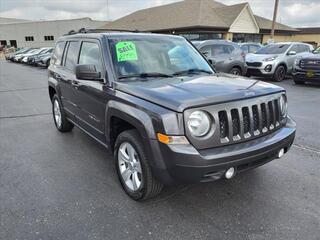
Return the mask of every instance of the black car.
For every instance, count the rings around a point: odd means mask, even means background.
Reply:
[[[195,47],[182,37],[167,35],[132,33],[86,33],[63,36],[57,42],[49,69],[49,94],[52,104],[53,117],[56,128],[61,132],[69,132],[76,126],[114,153],[115,165],[121,183],[126,193],[135,200],[143,200],[157,195],[165,185],[181,183],[206,182],[223,178],[230,179],[240,172],[260,166],[285,154],[293,143],[295,135],[295,122],[287,115],[287,98],[285,90],[281,87],[251,79],[246,79],[228,74],[217,73]]]
[[[292,73],[294,82],[297,84],[303,84],[306,82],[320,82],[320,47],[319,47],[311,53],[305,55],[298,59],[296,59],[295,64],[294,64]]]

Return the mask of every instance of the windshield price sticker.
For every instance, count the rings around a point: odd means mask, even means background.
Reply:
[[[138,58],[135,44],[133,42],[129,41],[124,41],[126,42],[118,42],[116,45],[117,62],[128,61],[134,61],[138,60]]]

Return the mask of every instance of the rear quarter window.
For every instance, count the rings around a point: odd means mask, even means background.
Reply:
[[[62,62],[62,58],[65,46],[65,42],[57,42],[54,52],[52,57],[51,64],[57,65],[61,65]]]

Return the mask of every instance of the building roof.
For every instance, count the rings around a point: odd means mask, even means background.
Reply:
[[[212,0],[185,0],[169,4],[145,9],[137,11],[103,26],[106,29],[126,30],[153,31],[157,31],[199,27],[222,29],[228,30],[232,24],[233,24],[244,8],[248,6],[248,3],[244,3],[233,5],[225,5],[219,2]],[[271,29],[271,21],[267,19],[256,16],[253,17],[256,18],[258,26],[261,28],[267,28]],[[277,23],[276,26],[277,30],[296,31],[296,30],[287,26]]]
[[[300,30],[299,34],[320,34],[320,27],[309,27],[307,28],[298,28],[298,30]]]
[[[7,23],[13,23],[26,22],[30,20],[20,19],[12,18],[8,18],[0,17],[0,24]]]
[[[266,30],[270,30],[272,27],[272,21],[268,19],[255,15],[254,16],[260,28],[261,29]],[[280,23],[276,22],[275,26],[275,30],[282,31],[292,31],[294,32],[299,31],[299,30],[285,25]]]

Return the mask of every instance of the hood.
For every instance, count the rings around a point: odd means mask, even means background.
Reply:
[[[262,62],[264,59],[274,57],[279,57],[279,55],[275,54],[247,54],[245,60],[246,58],[246,62]]]
[[[311,59],[309,60],[313,59],[318,60],[320,59],[320,54],[310,53],[304,53],[306,54],[302,54],[300,58],[305,59]]]
[[[167,78],[163,79],[159,78],[155,79],[149,79],[145,81],[117,82],[115,84],[116,89],[157,104],[177,112],[183,112],[185,109],[195,107],[214,104],[255,97],[261,95],[265,95],[277,92],[283,91],[283,88],[264,82],[247,78],[238,77],[233,75],[218,73],[220,74],[202,76]]]

